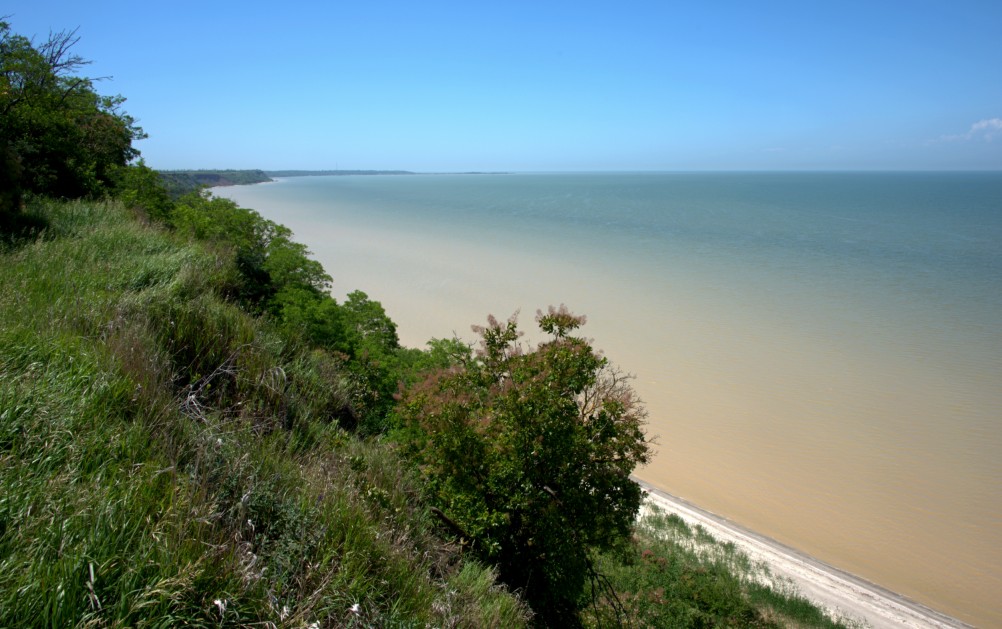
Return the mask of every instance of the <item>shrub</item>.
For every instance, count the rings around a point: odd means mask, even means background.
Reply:
[[[458,367],[437,371],[405,393],[399,412],[404,425],[399,436],[407,453],[419,462],[444,522],[485,560],[496,565],[503,580],[513,588],[520,588],[543,621],[564,622],[575,614],[583,585],[593,573],[588,558],[589,549],[608,547],[629,534],[641,501],[641,490],[628,476],[637,464],[646,462],[650,449],[642,428],[645,413],[628,381],[583,339],[570,334],[585,321],[564,309],[550,308],[549,313],[538,313],[539,328],[553,337],[533,350],[523,347],[514,317],[503,324],[491,317],[487,327],[478,327],[482,345],[475,358]]]

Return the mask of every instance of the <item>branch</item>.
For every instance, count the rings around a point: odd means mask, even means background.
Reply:
[[[246,345],[237,348],[211,373],[186,387],[179,402],[179,410],[184,414],[203,423],[208,423],[207,410],[199,399],[208,385],[219,376],[224,375],[235,377],[237,373],[235,362],[240,352]]]
[[[58,106],[62,106],[64,102],[71,92],[77,88],[81,84],[88,82],[88,79],[84,78],[78,78],[68,87],[64,91],[59,101],[58,102]]]
[[[444,514],[441,510],[433,506],[429,509],[435,515],[444,523],[459,537],[462,539],[464,544],[467,539],[471,544],[475,539],[467,533],[460,525]]]
[[[68,73],[81,66],[92,63],[75,54],[69,54],[70,49],[78,43],[80,38],[77,34],[78,28],[68,31],[50,32],[48,40],[37,49],[54,74]]]

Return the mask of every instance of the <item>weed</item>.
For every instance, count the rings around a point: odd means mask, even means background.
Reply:
[[[252,316],[229,300],[233,255],[142,224],[116,203],[36,202],[26,213],[45,226],[0,252],[4,270],[0,282],[0,626],[208,626],[252,624],[366,626],[520,626],[528,619],[524,604],[496,584],[492,571],[462,561],[456,550],[436,538],[413,478],[385,445],[359,441],[342,429],[353,395],[352,380],[333,353],[309,351],[275,333],[269,322]]]

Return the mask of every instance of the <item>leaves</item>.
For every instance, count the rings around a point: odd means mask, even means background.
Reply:
[[[15,160],[5,160],[3,178],[11,180],[18,190],[56,197],[76,198],[101,196],[112,188],[119,170],[138,155],[131,143],[146,136],[131,117],[119,110],[125,98],[98,95],[93,88],[94,80],[72,74],[88,62],[70,51],[78,40],[73,30],[55,33],[37,47],[27,38],[12,33],[7,22],[0,20],[0,151],[12,153]],[[7,201],[0,211],[12,211],[16,199]]]
[[[585,340],[570,334],[585,322],[562,306],[537,315],[538,326],[553,337],[534,349],[523,346],[515,316],[502,323],[491,316],[486,326],[474,327],[482,339],[475,359],[433,374],[405,392],[399,412],[404,424],[400,437],[405,450],[419,463],[443,512],[473,537],[473,546],[482,557],[498,565],[502,577],[510,586],[524,589],[536,609],[554,613],[574,607],[588,574],[588,548],[606,548],[628,533],[640,503],[640,489],[628,476],[636,465],[647,461],[649,446],[643,431],[645,411],[622,373],[610,366]]]

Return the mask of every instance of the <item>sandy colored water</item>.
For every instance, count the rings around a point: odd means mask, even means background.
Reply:
[[[531,327],[535,309],[561,303],[589,317],[584,331],[614,361],[637,376],[636,385],[650,412],[649,432],[657,439],[657,457],[636,475],[658,487],[820,559],[967,622],[987,626],[1002,625],[1002,464],[997,442],[1002,399],[997,373],[977,365],[997,366],[996,345],[958,350],[953,337],[923,318],[881,311],[857,292],[799,286],[788,289],[749,270],[738,278],[709,262],[660,268],[656,274],[626,253],[600,250],[600,242],[585,243],[576,253],[546,249],[534,236],[482,238],[342,215],[337,222],[276,206],[249,186],[220,192],[290,227],[334,276],[336,298],[358,288],[384,304],[406,345],[420,346],[431,337],[458,336],[472,340],[469,324],[482,323],[489,312],[503,318],[520,309],[523,326]]]

